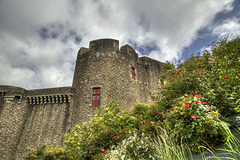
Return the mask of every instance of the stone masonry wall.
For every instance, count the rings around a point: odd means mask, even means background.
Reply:
[[[1,87],[0,91],[2,94],[3,99],[2,108],[0,119],[0,127],[1,125],[0,132],[0,159],[7,159],[11,160],[12,159],[16,159],[15,155],[17,148],[18,143],[20,139],[19,134],[23,129],[24,123],[24,118],[26,115],[27,111],[25,105],[26,107],[26,101],[24,101],[20,100],[25,93],[25,90],[21,88],[13,87]]]
[[[97,108],[101,111],[106,106],[108,102],[112,100],[116,100],[118,104],[127,109],[133,105],[136,101],[138,97],[138,86],[137,81],[131,78],[131,67],[137,67],[137,55],[133,49],[129,46],[125,46],[120,51],[118,45],[119,42],[117,40],[107,39],[90,41],[90,48],[81,48],[78,54],[74,77],[73,82],[73,86],[76,90],[74,97],[74,110],[72,119],[73,125],[80,122],[81,123],[89,120],[94,115],[96,107],[91,106],[92,96],[92,88],[96,87],[100,87],[100,104]],[[125,49],[128,52],[124,52]]]
[[[138,58],[138,55],[130,45],[122,46],[119,50],[119,44],[118,40],[108,39],[102,39],[96,40],[90,42],[89,48],[81,48],[78,54],[75,71],[74,73],[73,86],[76,90],[74,97],[74,110],[72,120],[73,125],[84,122],[88,122],[95,113],[96,108],[99,108],[101,114],[102,109],[106,106],[109,101],[114,100],[121,106],[129,111],[136,103],[152,103],[152,97],[155,93],[159,82],[158,79],[158,75],[161,70],[161,63],[146,57]],[[92,88],[100,86],[100,105],[96,107],[91,106],[92,96]],[[132,68],[135,68],[136,77],[132,80]]]
[[[35,148],[35,147],[43,144],[50,145],[56,144],[59,145],[63,145],[63,141],[64,139],[63,135],[70,129],[71,109],[73,91],[71,87],[48,89],[38,90],[34,90],[28,91],[20,88],[14,87],[4,86],[0,86],[0,90],[1,94],[4,93],[0,121],[0,143],[1,141],[0,150],[0,159],[4,159],[13,160],[21,158],[26,152],[27,148]]]
[[[160,63],[160,62],[147,57],[141,57],[139,58],[138,69],[140,70],[139,75],[139,89],[140,96],[142,100],[141,103],[152,103],[153,97],[156,96],[159,90],[160,84],[159,76],[161,71],[161,67],[162,63]]]

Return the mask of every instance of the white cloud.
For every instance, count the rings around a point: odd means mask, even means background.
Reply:
[[[21,0],[0,0],[0,55],[1,67],[0,72],[1,76],[0,80],[0,84],[17,85],[28,89],[32,88],[53,87],[71,85],[76,56],[80,47],[88,47],[89,41],[100,38],[111,38],[118,39],[121,45],[132,42],[141,48],[150,46],[155,48],[148,56],[163,61],[167,60],[172,61],[178,59],[183,49],[188,46],[197,39],[199,30],[211,24],[217,13],[232,10],[232,4],[233,0],[204,0],[200,1],[192,0],[184,0],[180,1],[172,0],[154,0],[150,1],[140,0],[123,0],[119,1],[105,0],[73,0],[69,1],[63,0],[54,0],[50,1],[46,0],[37,1]],[[25,79],[24,82],[19,82],[18,79]]]
[[[234,18],[228,19],[224,21],[220,24],[216,26],[212,29],[212,33],[215,35],[216,35],[220,38],[225,38],[227,36],[234,37],[238,35],[239,35],[240,31],[240,19],[239,19],[235,17]]]

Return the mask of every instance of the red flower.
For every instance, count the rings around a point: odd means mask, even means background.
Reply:
[[[169,122],[170,118],[169,119],[168,117],[167,122]]]
[[[111,133],[111,131],[108,132]]]
[[[196,104],[200,103],[198,102],[200,101],[195,101]]]
[[[191,118],[197,117],[197,115],[191,115]]]
[[[163,111],[162,114],[165,114],[166,111]]]
[[[226,79],[224,80],[228,79],[228,76],[227,76],[223,78]]]
[[[114,136],[113,139],[114,139],[118,136]]]
[[[155,106],[152,106],[153,109]]]
[[[202,102],[201,100],[201,104],[204,104],[203,100]]]
[[[157,113],[158,113],[158,111],[154,112]]]
[[[110,151],[110,149],[107,149],[107,151]]]
[[[166,100],[169,100],[169,97],[167,97]]]
[[[196,97],[201,98],[202,97],[201,94],[197,94],[199,95],[196,95]]]
[[[212,113],[209,113],[209,115],[212,115]]]
[[[160,119],[158,122],[159,123],[161,123]]]
[[[149,124],[151,122],[146,122]]]
[[[100,149],[103,153],[105,150],[104,148],[100,148]]]
[[[181,71],[178,71],[178,75],[180,72]]]
[[[194,94],[194,92],[189,92],[192,94]]]
[[[95,138],[98,139],[99,139],[99,137]]]
[[[208,82],[206,80],[203,82]]]
[[[112,133],[111,136],[113,136]]]
[[[189,106],[189,104],[186,104],[185,107],[188,108]]]
[[[207,102],[203,102],[206,104],[207,104]]]
[[[93,142],[90,143],[93,144]]]

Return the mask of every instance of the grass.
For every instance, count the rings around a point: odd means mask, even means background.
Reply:
[[[165,160],[173,160],[188,159],[188,153],[192,154],[191,153],[190,149],[186,146],[188,145],[181,144],[180,146],[175,144],[174,140],[171,140],[171,139],[168,135],[165,130],[161,128],[160,130],[161,134],[158,135],[156,139],[155,139],[153,144],[155,149],[156,154],[158,157],[158,159]]]
[[[129,139],[120,146],[114,149],[108,154],[106,159],[111,159],[112,155],[116,159],[122,159],[126,158],[130,160],[140,159],[171,160],[213,160],[217,159],[219,160],[224,159],[235,160],[240,159],[240,140],[234,136],[229,128],[225,123],[221,121],[222,132],[224,133],[226,143],[222,146],[223,148],[215,150],[209,149],[205,147],[199,146],[203,154],[192,155],[190,148],[186,144],[176,145],[177,143],[169,137],[165,130],[161,128],[159,132],[158,136],[146,140],[146,137],[140,136],[135,138],[131,140]],[[141,156],[145,154],[153,155],[152,156],[148,156],[144,158]],[[149,154],[149,150],[145,149],[150,146],[151,154]],[[237,129],[239,133],[239,128],[237,128]],[[141,150],[138,150],[140,146]]]

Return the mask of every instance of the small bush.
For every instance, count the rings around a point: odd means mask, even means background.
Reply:
[[[104,159],[109,160],[118,160],[125,159],[140,160],[144,160],[148,159],[149,160],[156,159],[157,157],[157,155],[155,155],[155,149],[153,145],[152,144],[152,140],[148,135],[144,134],[144,133],[139,136],[138,134],[134,133],[133,135],[124,140],[120,144],[116,146],[112,146],[111,150],[105,155]]]
[[[200,152],[197,146],[208,146],[206,145],[214,146],[220,142],[222,135],[220,131],[220,127],[217,118],[219,117],[219,113],[215,109],[217,108],[207,102],[202,95],[192,92],[188,95],[186,94],[183,96],[175,99],[173,105],[174,107],[170,109],[167,109],[163,107],[156,107],[152,108],[152,114],[155,114],[153,122],[156,126],[160,126],[167,129],[169,136],[174,139],[179,143],[186,143],[190,147],[192,152]]]
[[[43,160],[72,160],[73,158],[67,150],[62,148],[58,146],[51,147],[47,148],[46,145],[44,145],[40,147],[37,147],[37,149],[29,150],[27,154],[25,156],[23,160],[36,160],[34,159]]]

